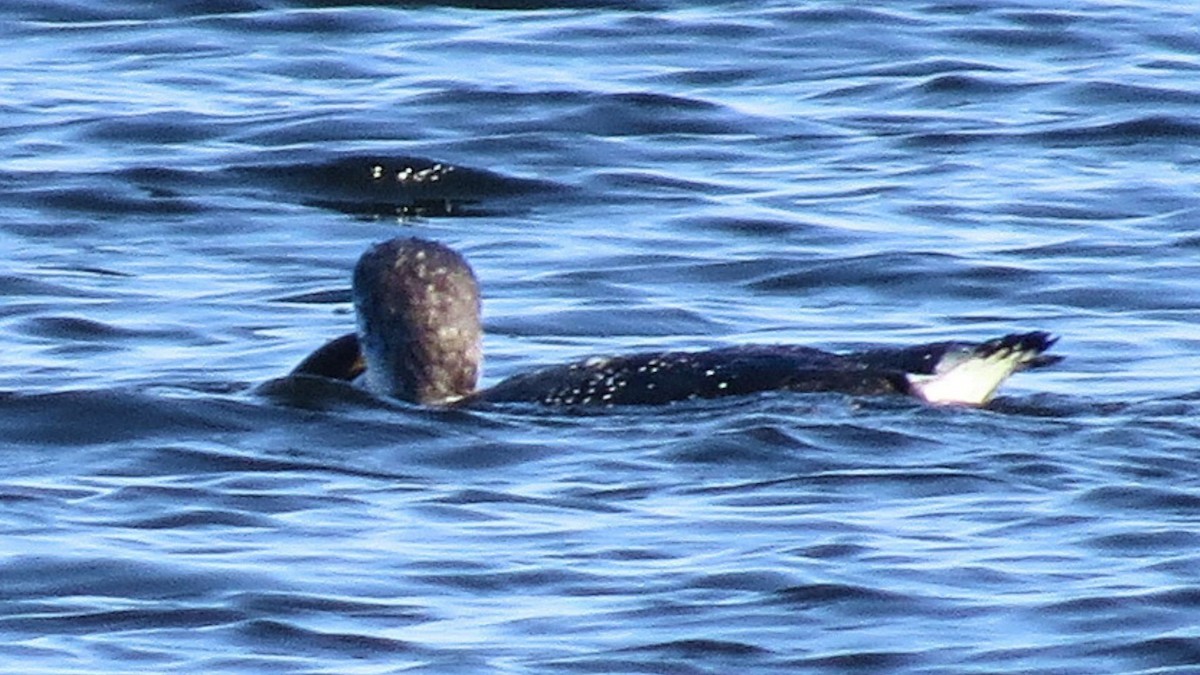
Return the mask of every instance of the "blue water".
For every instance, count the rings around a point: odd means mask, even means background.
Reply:
[[[599,673],[1192,673],[1200,661],[1200,40],[1187,2],[1102,2],[808,3],[556,2],[432,3],[60,0],[0,8],[0,293],[0,669],[8,672]],[[485,287],[486,383],[549,362],[630,349],[790,341],[832,349],[1052,330],[1066,360],[1050,371],[1017,375],[988,410],[929,408],[905,400],[777,393],[653,409],[432,411],[385,401],[340,385],[261,388],[326,340],[350,330],[349,269],[368,243],[400,234],[441,239],[466,253]]]

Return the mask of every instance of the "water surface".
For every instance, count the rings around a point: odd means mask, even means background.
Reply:
[[[0,655],[13,672],[925,672],[1189,672],[1200,659],[1200,495],[1198,449],[1200,133],[1200,49],[1190,12],[1174,3],[932,3],[864,8],[852,3],[337,3],[232,1],[191,3],[43,2],[0,9],[7,58],[0,65],[0,246],[0,445],[7,473],[0,481]],[[1019,375],[987,410],[934,409],[903,400],[774,394],[653,409],[432,411],[380,400],[331,382],[258,390],[327,339],[352,329],[348,272],[369,243],[401,234],[441,239],[466,253],[485,286],[486,383],[542,364],[634,348],[688,349],[747,342],[795,342],[836,349],[1050,329],[1067,359],[1052,371]]]

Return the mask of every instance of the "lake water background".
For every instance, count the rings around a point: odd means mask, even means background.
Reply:
[[[0,10],[0,248],[0,670],[11,672],[1099,673],[1188,673],[1200,665],[1200,230],[1200,38],[1193,10],[1173,2],[731,3],[629,2],[355,3],[351,2],[66,0],[9,4]],[[904,400],[776,393],[652,409],[433,411],[382,401],[333,384],[259,389],[327,339],[352,329],[348,273],[369,243],[401,234],[435,238],[466,252],[485,288],[486,383],[545,363],[624,350],[789,341],[834,349],[1052,330],[1066,360],[1051,371],[1018,375],[987,410],[929,408]]]

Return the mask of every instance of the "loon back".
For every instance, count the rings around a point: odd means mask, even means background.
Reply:
[[[635,405],[662,404],[685,400],[742,395],[771,390],[810,392],[829,391],[865,395],[908,392],[908,385],[902,372],[885,369],[871,369],[844,357],[812,348],[783,345],[744,345],[695,352],[681,351],[639,353],[608,357],[595,357],[511,377],[476,395],[472,400],[491,402],[526,402],[550,405]]]
[[[595,357],[512,377],[475,395],[472,400],[495,402],[531,402],[552,405],[607,405],[660,404],[683,400],[741,395],[770,390],[805,392],[835,392],[856,395],[908,394],[935,404],[985,405],[1008,375],[1017,370],[1048,365],[1062,359],[1041,354],[1057,341],[1045,332],[1009,335],[979,344],[942,342],[896,349],[883,348],[860,353],[841,355],[806,347],[787,345],[745,345],[695,352],[658,352],[609,357]]]
[[[1012,372],[1056,363],[1061,357],[1044,354],[1057,340],[1043,331],[1012,334],[981,343],[940,342],[901,348],[884,347],[842,355],[795,345],[744,345],[694,352],[674,351],[595,357],[511,377],[486,390],[475,390],[482,359],[479,289],[473,271],[462,256],[438,242],[402,237],[375,245],[366,251],[355,266],[352,292],[359,330],[327,343],[304,360],[293,372],[361,382],[374,393],[426,405],[521,402],[549,405],[653,405],[691,399],[743,395],[762,391],[837,392],[854,395],[906,394],[934,404],[985,405]]]

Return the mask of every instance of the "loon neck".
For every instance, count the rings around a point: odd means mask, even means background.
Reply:
[[[480,292],[474,273],[462,255],[439,243],[416,238],[390,240],[374,245],[361,256],[354,270],[352,292],[358,327],[358,336],[366,363],[366,385],[376,393],[423,405],[447,404],[475,392],[482,361],[482,330],[480,320]]]

